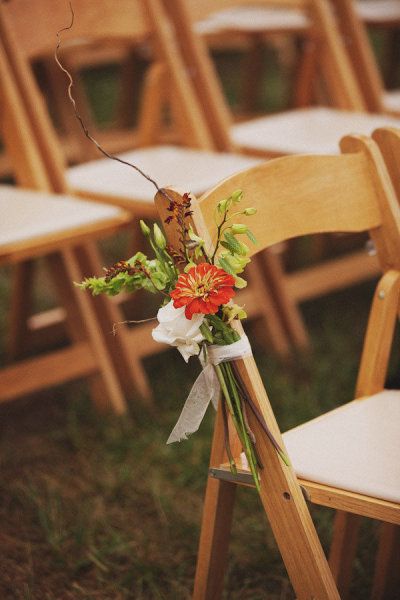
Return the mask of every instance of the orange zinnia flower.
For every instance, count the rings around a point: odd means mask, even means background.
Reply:
[[[226,304],[235,294],[233,287],[235,283],[234,277],[222,269],[208,263],[201,263],[190,269],[187,273],[180,274],[175,288],[170,294],[175,308],[179,308],[185,306],[185,315],[187,319],[191,319],[194,314],[202,313],[205,314],[215,314],[221,305]]]

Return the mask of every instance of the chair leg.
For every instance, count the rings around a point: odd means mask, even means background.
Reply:
[[[261,343],[265,343],[263,332],[264,328],[268,332],[272,350],[282,357],[287,357],[290,353],[291,346],[289,338],[285,330],[278,311],[272,296],[272,291],[268,285],[263,274],[263,264],[260,262],[259,257],[255,256],[247,267],[247,271],[250,281],[252,297],[251,299],[252,305],[256,308],[257,314],[260,312],[264,322],[262,328],[258,329],[258,333]]]
[[[92,391],[94,400],[99,409],[111,409],[118,414],[123,414],[126,409],[125,399],[101,330],[91,304],[89,296],[74,288],[73,282],[82,280],[82,272],[76,252],[69,249],[60,254],[53,254],[47,257],[48,262],[60,299],[64,305],[67,313],[67,328],[72,340],[77,341],[87,339],[96,361],[98,371],[93,373],[93,384]]]
[[[25,261],[15,265],[13,276],[13,285],[11,295],[10,326],[7,355],[10,360],[14,360],[21,356],[25,351],[28,338],[28,319],[32,305],[32,293],[34,274],[34,261]]]
[[[208,479],[204,504],[204,509],[195,580],[193,596],[193,600],[218,600],[222,596],[224,577],[226,568],[236,488],[235,484],[217,480],[210,477]]]
[[[116,334],[112,334],[114,325],[121,322],[122,317],[117,306],[104,296],[98,296],[90,299],[93,304],[107,346],[122,387],[128,395],[135,391],[148,403],[152,405],[152,391],[145,371],[141,361],[140,344],[134,344],[129,338],[125,325],[118,328]],[[97,249],[94,244],[82,246],[77,251],[80,266],[84,276],[98,272],[101,264]]]
[[[318,49],[314,40],[305,39],[300,41],[300,56],[299,63],[297,66],[293,92],[292,93],[294,108],[301,108],[310,106],[313,102],[315,78],[317,73],[317,63]]]
[[[241,97],[239,110],[240,114],[247,115],[257,112],[257,108],[259,105],[261,93],[260,84],[263,80],[264,72],[264,54],[265,46],[262,35],[251,35],[249,39],[249,48],[246,52],[244,60],[243,77]]]
[[[272,251],[266,251],[262,253],[262,259],[264,263],[265,272],[267,281],[274,297],[277,309],[281,316],[285,328],[295,347],[301,349],[309,348],[309,339],[301,314],[297,305],[293,298],[289,296],[285,283],[285,274],[280,256]]]
[[[226,568],[231,527],[236,488],[235,484],[214,479],[208,476],[204,505],[193,595],[193,600],[218,600],[222,595],[224,576]],[[211,452],[210,466],[220,465],[226,459],[224,440],[224,431],[223,418],[220,401],[216,419]],[[233,428],[229,433],[232,455],[237,456],[240,452],[240,444]]]
[[[348,513],[341,511],[337,511],[335,517],[332,542],[329,557],[329,564],[341,595],[342,600],[346,600],[348,597],[351,579],[352,569],[357,548],[358,536],[359,531],[362,520],[358,515]]]
[[[371,600],[395,600],[399,598],[400,580],[399,558],[400,554],[400,530],[399,526],[388,523],[382,523],[380,526],[380,531],[378,551],[376,559]]]

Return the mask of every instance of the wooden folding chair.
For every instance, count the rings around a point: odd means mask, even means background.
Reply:
[[[364,23],[360,17],[355,4],[352,0],[332,0],[338,19],[344,42],[367,107],[369,111],[377,113],[387,113],[400,117],[400,90],[385,90],[383,81]],[[397,2],[397,24],[400,29],[400,4]]]
[[[341,593],[342,600],[348,599],[351,580],[351,576],[358,540],[358,535],[362,519],[354,515],[338,512],[335,518],[334,532],[330,555],[330,564],[335,573],[337,583]],[[371,596],[374,600],[382,600],[386,598],[395,598],[400,584],[400,575],[396,563],[400,546],[400,536],[399,527],[386,523],[381,525],[380,534],[380,540],[376,563]],[[399,202],[400,198],[400,130],[389,128],[383,128],[375,131],[372,136],[378,145],[384,160]]]
[[[341,141],[342,155],[331,156],[303,155],[278,158],[227,179],[194,204],[194,224],[199,235],[212,238],[214,231],[212,215],[216,202],[236,189],[241,189],[258,212],[249,224],[259,241],[254,253],[286,239],[323,232],[351,232],[368,231],[375,244],[383,275],[378,284],[372,305],[354,399],[315,419],[281,435],[254,360],[249,358],[233,362],[235,372],[262,417],[258,418],[252,410],[247,411],[249,426],[255,436],[257,450],[262,466],[260,470],[261,500],[298,599],[334,600],[340,597],[310,517],[305,498],[314,503],[392,523],[400,524],[400,475],[397,458],[400,451],[398,429],[400,414],[400,391],[384,390],[388,360],[399,309],[400,283],[400,211],[395,192],[378,149],[371,139],[348,136]],[[230,471],[225,453],[223,416],[220,408],[217,413],[204,508],[194,592],[195,600],[221,598],[236,485],[252,485],[252,478],[243,464],[235,477]],[[264,431],[262,418],[282,448],[285,446],[294,467],[288,467],[282,462]],[[155,198],[161,215],[165,215],[165,201],[159,193]],[[230,443],[237,457],[241,449],[235,437]]]
[[[193,4],[194,16],[197,31],[206,41],[208,47],[216,54],[220,49],[240,52],[240,82],[239,95],[234,113],[235,117],[242,120],[244,116],[260,112],[262,87],[269,70],[266,66],[264,54],[267,47],[276,51],[278,55],[278,61],[285,71],[286,78],[290,78],[290,83],[284,85],[288,89],[286,106],[303,106],[309,104],[311,100],[312,81],[305,75],[310,71],[311,49],[313,45],[310,23],[303,11],[297,9],[295,5],[268,5],[253,2],[229,3],[222,2],[215,6],[215,12],[202,19],[202,11],[201,3]],[[199,19],[195,14],[199,10]]]
[[[0,402],[4,402],[72,380],[84,378],[89,381],[94,401],[102,408],[110,408],[119,414],[125,411],[125,398],[91,300],[75,288],[73,281],[80,281],[83,275],[82,261],[86,261],[89,268],[95,268],[91,256],[84,250],[87,244],[119,230],[129,222],[129,214],[115,207],[81,201],[65,196],[57,196],[43,192],[36,192],[3,185],[0,189],[0,265],[11,265],[17,272],[19,294],[14,296],[15,303],[11,310],[12,317],[31,308],[30,285],[29,278],[33,271],[28,268],[38,257],[42,257],[48,268],[48,281],[54,285],[60,304],[66,313],[66,323],[70,344],[66,347],[22,360],[16,361],[0,370]],[[25,144],[34,135],[20,108],[18,96],[10,78],[2,49],[0,46],[0,83],[1,113],[0,128],[3,142],[15,167],[16,174],[21,184],[46,190],[49,186],[45,170],[34,145]],[[10,336],[18,335],[25,325],[15,321]],[[112,321],[108,320],[108,327],[112,329]]]
[[[140,43],[154,41],[157,61],[149,69],[144,90],[140,134],[140,148],[120,155],[122,159],[134,163],[159,183],[173,182],[193,193],[202,192],[223,178],[260,161],[243,156],[206,150],[212,147],[211,136],[188,77],[167,20],[163,18],[163,9],[158,0],[123,0],[116,9],[112,0],[104,0],[94,8],[90,0],[86,0],[75,7],[75,23],[72,30],[64,33],[64,49],[76,39],[90,39],[94,36],[105,43],[116,39]],[[133,229],[136,237],[138,230],[136,218],[156,216],[152,201],[155,186],[129,167],[107,159],[100,159],[65,170],[58,142],[31,72],[29,59],[38,53],[53,50],[55,42],[55,32],[61,27],[69,24],[71,16],[66,3],[61,0],[39,0],[33,4],[24,0],[14,0],[9,4],[0,6],[0,29],[11,66],[34,131],[54,191],[64,193],[68,191],[88,199],[95,199],[120,206],[130,211],[135,222]],[[250,303],[256,308],[252,316],[262,316],[273,347],[278,353],[287,354],[290,348],[288,337],[280,321],[266,284],[255,263],[252,267],[252,277],[257,284],[245,291],[246,295],[263,295],[264,300]],[[183,132],[182,143],[193,147],[156,145],[156,139],[161,126],[160,117],[166,93],[171,97],[171,110]],[[133,343],[137,361],[148,354],[159,350],[149,336],[149,343]],[[142,325],[130,330],[133,338],[142,337]],[[33,20],[39,24],[34,33],[30,31]],[[149,327],[145,325],[143,337],[147,336]],[[308,342],[303,332],[302,343]]]

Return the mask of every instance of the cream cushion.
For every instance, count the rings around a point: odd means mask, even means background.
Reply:
[[[289,111],[255,119],[232,126],[233,141],[239,146],[256,150],[273,152],[279,154],[302,154],[306,153],[317,154],[328,154],[337,153],[339,149],[338,142],[344,136],[352,133],[370,135],[378,127],[390,126],[400,128],[400,119],[380,115],[345,111],[322,107]]]
[[[121,212],[119,208],[104,204],[85,201],[62,195],[49,194],[22,189],[12,186],[0,185],[0,251],[7,245],[35,239],[44,236],[53,235],[56,239],[58,234],[67,230],[72,230],[118,217]]]
[[[397,90],[392,90],[384,92],[384,106],[386,110],[400,113],[400,90],[395,89]]]
[[[357,8],[357,12],[361,19],[368,23],[374,24],[385,23],[400,23],[400,4],[399,0],[362,0],[357,2],[356,6]]]
[[[221,180],[237,172],[258,164],[260,160],[248,157],[226,153],[220,153],[170,146],[158,146],[122,153],[120,157],[138,166],[162,187],[172,185],[178,189],[199,195],[215,185]],[[154,186],[133,169],[125,165],[109,159],[100,159],[70,168],[67,174],[68,182],[72,189],[88,193],[92,193],[99,197],[103,195],[123,198],[134,202],[139,200],[152,203],[156,191]]]
[[[309,25],[309,21],[302,11],[286,8],[281,8],[249,6],[242,6],[219,11],[214,13],[207,18],[196,23],[196,30],[203,35],[227,31],[248,32],[289,31],[293,30],[296,31],[306,29]]]
[[[311,481],[394,502],[400,502],[400,391],[386,390],[375,395],[353,401],[284,434],[284,441],[296,473],[300,478]]]

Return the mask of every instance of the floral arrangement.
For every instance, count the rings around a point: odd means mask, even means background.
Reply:
[[[163,300],[157,315],[158,323],[152,333],[154,340],[176,347],[187,362],[191,356],[198,355],[204,367],[191,391],[176,425],[167,442],[179,441],[197,430],[210,401],[216,406],[220,390],[222,391],[222,410],[224,419],[225,445],[232,473],[237,473],[237,468],[229,446],[228,413],[232,418],[257,488],[259,489],[258,462],[254,436],[249,427],[246,411],[248,406],[253,411],[283,460],[287,463],[287,459],[267,428],[255,406],[247,396],[234,367],[234,360],[252,354],[246,335],[241,337],[234,327],[234,322],[246,318],[245,310],[233,302],[236,289],[246,287],[246,282],[240,275],[250,261],[249,248],[238,236],[245,236],[253,243],[257,242],[246,224],[236,222],[238,218],[255,214],[255,208],[238,209],[243,193],[239,190],[219,202],[215,209],[216,241],[211,254],[207,253],[204,240],[195,233],[190,223],[192,213],[190,194],[184,194],[181,201],[167,197],[169,202],[168,210],[170,214],[165,221],[167,228],[172,222],[179,231],[179,248],[171,248],[158,224],[154,224],[152,230],[144,221],[140,222],[142,232],[149,242],[154,253],[153,259],[140,252],[125,261],[121,261],[106,270],[104,277],[89,277],[79,285],[95,294],[105,293],[113,296],[122,291],[131,292],[141,289],[160,294]]]
[[[255,215],[255,208],[238,209],[243,195],[240,189],[219,202],[215,208],[216,242],[211,252],[207,252],[205,241],[194,232],[190,222],[192,214],[190,194],[185,194],[177,200],[169,195],[168,191],[160,188],[155,180],[136,165],[106,151],[92,136],[79,112],[72,91],[74,83],[71,74],[60,61],[61,33],[73,27],[74,13],[70,3],[71,23],[57,32],[57,45],[55,51],[55,62],[68,79],[67,96],[84,134],[104,156],[132,168],[151,183],[167,199],[169,216],[165,220],[166,227],[174,223],[179,232],[179,248],[169,246],[163,232],[155,222],[152,231],[145,222],[140,221],[142,232],[149,242],[154,254],[153,259],[138,251],[131,259],[120,261],[107,269],[104,276],[86,278],[79,286],[97,295],[103,293],[113,296],[123,291],[132,292],[141,289],[160,294],[164,300],[157,314],[159,325],[151,332],[156,341],[176,346],[187,363],[191,356],[198,355],[204,367],[189,394],[177,423],[166,443],[182,440],[197,430],[210,402],[217,408],[218,399],[222,390],[222,413],[224,421],[225,445],[232,473],[237,473],[237,468],[229,445],[228,412],[233,421],[256,486],[260,490],[258,468],[262,467],[258,459],[255,446],[255,437],[250,428],[247,417],[247,409],[251,410],[267,436],[284,462],[289,465],[288,459],[274,438],[257,407],[247,393],[235,366],[235,360],[251,355],[251,348],[246,336],[238,333],[233,323],[246,317],[244,309],[233,302],[235,290],[247,286],[246,281],[239,276],[250,261],[248,246],[238,236],[246,235],[253,244],[257,242],[246,224],[234,222],[239,217]]]

